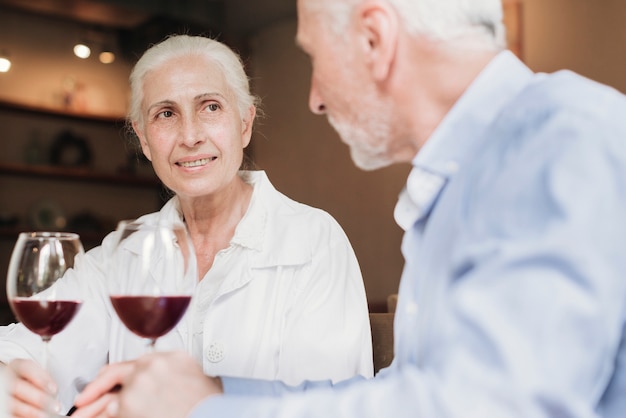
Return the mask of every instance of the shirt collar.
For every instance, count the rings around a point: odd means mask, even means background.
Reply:
[[[268,213],[266,208],[262,203],[259,195],[264,183],[270,183],[264,171],[242,171],[240,174],[245,182],[249,184],[253,187],[253,191],[247,211],[237,226],[233,237],[230,241],[231,245],[238,245],[255,250],[262,251],[265,236]]]
[[[237,245],[256,250],[262,250],[265,235],[267,219],[267,210],[260,200],[259,195],[260,191],[264,184],[270,184],[264,171],[240,171],[239,174],[245,182],[253,187],[251,199],[247,210],[243,217],[237,226],[233,237],[230,242],[231,245]],[[178,197],[174,196],[161,209],[159,215],[160,219],[183,219]]]

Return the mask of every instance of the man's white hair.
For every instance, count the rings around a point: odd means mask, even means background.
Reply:
[[[396,10],[407,31],[413,34],[427,36],[435,40],[448,41],[470,38],[489,48],[500,49],[505,46],[505,29],[503,23],[502,0],[384,0]],[[332,16],[332,29],[340,34],[349,22],[353,8],[366,0],[304,0],[305,7],[313,12],[324,13]]]

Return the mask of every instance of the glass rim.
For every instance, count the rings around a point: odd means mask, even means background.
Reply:
[[[20,232],[19,236],[24,238],[39,239],[60,239],[64,240],[75,239],[80,239],[80,235],[78,233],[62,231],[29,231],[25,232]]]

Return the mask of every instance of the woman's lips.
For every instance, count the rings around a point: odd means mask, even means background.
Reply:
[[[211,157],[209,158],[203,158],[195,160],[190,161],[178,162],[176,164],[182,167],[189,168],[201,166],[208,164],[210,161],[214,161],[218,157]]]

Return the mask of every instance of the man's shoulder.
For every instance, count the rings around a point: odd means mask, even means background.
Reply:
[[[527,114],[536,114],[543,115],[557,113],[566,113],[583,116],[592,120],[599,119],[613,119],[616,124],[626,125],[624,118],[615,118],[616,112],[623,113],[626,109],[626,96],[614,88],[598,82],[568,70],[562,70],[550,74],[540,73],[536,74],[532,82],[528,84],[510,105],[518,107]]]
[[[626,116],[626,96],[611,87],[601,84],[572,72],[565,70],[550,74],[539,74],[514,98],[503,107],[494,122],[487,130],[486,148],[492,150],[485,153],[502,162],[508,159],[516,160],[523,157],[524,152],[528,152],[527,157],[534,160],[549,159],[553,156],[562,155],[573,149],[602,152],[608,148],[625,150],[618,152],[626,157]]]

